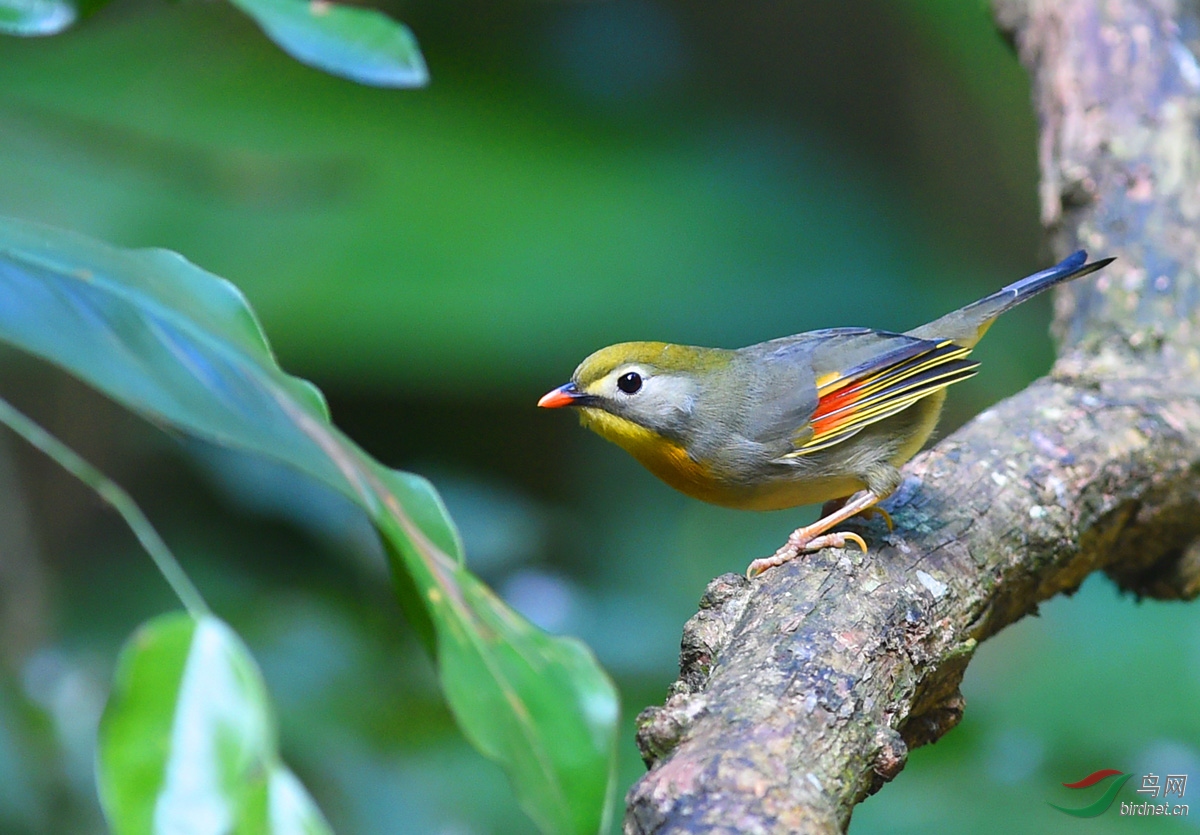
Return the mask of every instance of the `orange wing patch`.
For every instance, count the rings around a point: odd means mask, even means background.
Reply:
[[[848,420],[854,413],[848,408],[862,397],[864,387],[871,381],[869,379],[855,384],[843,384],[844,387],[831,389],[827,394],[820,395],[818,406],[810,421],[814,436],[826,434]]]
[[[818,381],[818,405],[804,431],[796,437],[797,448],[783,457],[798,457],[828,448],[849,438],[867,426],[897,413],[932,393],[974,375],[979,364],[966,358],[971,349],[946,340],[925,351],[893,361],[888,358],[879,368],[866,370],[865,376],[826,375]]]

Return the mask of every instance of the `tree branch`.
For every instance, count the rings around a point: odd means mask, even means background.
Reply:
[[[871,554],[829,549],[770,571],[752,582],[733,574],[714,579],[683,634],[680,677],[663,708],[648,708],[639,719],[639,744],[651,769],[628,793],[625,833],[843,832],[855,805],[901,771],[910,748],[935,740],[957,723],[965,706],[957,687],[978,643],[1059,592],[1071,592],[1093,571],[1104,570],[1125,590],[1159,598],[1193,598],[1200,592],[1200,69],[1182,34],[1173,6],[1152,0],[993,0],[997,21],[1011,35],[1032,78],[1043,129],[1040,145],[1043,216],[1060,256],[1079,246],[1121,259],[1094,279],[1071,284],[1056,299],[1056,329],[1065,346],[1052,374],[986,412],[907,466],[903,485],[886,504],[897,525],[891,536],[876,522],[868,526]]]

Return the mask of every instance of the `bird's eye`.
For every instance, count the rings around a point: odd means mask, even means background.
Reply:
[[[637,372],[628,372],[620,377],[617,382],[617,387],[623,392],[630,395],[634,394],[639,391],[642,386],[642,378]]]

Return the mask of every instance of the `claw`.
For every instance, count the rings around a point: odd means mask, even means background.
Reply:
[[[864,540],[857,534],[852,532],[828,534],[828,538],[831,540],[830,547],[845,547],[845,541],[851,541],[858,545],[861,550],[864,554],[868,552],[868,547]]]
[[[770,568],[778,566],[790,561],[803,553],[812,553],[828,548],[844,548],[849,541],[859,547],[864,554],[868,552],[868,546],[861,536],[852,532],[838,532],[821,535],[804,541],[804,537],[795,535],[801,532],[797,531],[789,538],[789,542],[770,557],[757,559],[751,562],[746,571],[747,578],[752,579]]]
[[[882,516],[884,521],[887,526],[889,533],[894,531],[894,523],[889,513],[881,507],[876,506],[872,506],[862,511],[858,514],[865,517],[870,517],[876,515]]]
[[[769,569],[794,559],[802,553],[813,552],[830,547],[844,548],[847,542],[854,542],[864,554],[868,551],[867,545],[860,535],[850,532],[840,532],[826,533],[834,526],[857,514],[871,512],[882,514],[891,531],[893,522],[887,512],[874,506],[881,496],[865,489],[849,499],[841,502],[837,509],[833,509],[827,504],[827,510],[832,510],[816,522],[808,526],[797,529],[790,534],[786,544],[769,557],[757,559],[751,562],[747,569],[746,576],[751,579]]]

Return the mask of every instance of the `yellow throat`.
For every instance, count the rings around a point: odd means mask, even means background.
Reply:
[[[649,429],[626,419],[596,408],[583,407],[579,410],[581,424],[624,449],[656,476],[675,489],[705,501],[720,503],[724,491],[720,490],[706,467],[693,459],[685,448]]]

